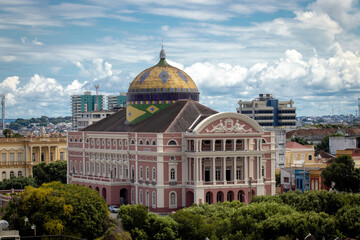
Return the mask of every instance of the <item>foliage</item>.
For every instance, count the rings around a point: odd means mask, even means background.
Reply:
[[[275,172],[276,186],[276,187],[280,187],[281,183],[281,173],[279,172]]]
[[[340,230],[344,233],[346,233],[347,237],[358,239],[360,239],[360,206],[356,205],[358,206],[346,206],[339,210],[337,217],[339,224]]]
[[[108,229],[103,236],[97,239],[98,240],[130,240],[132,239],[130,234],[128,233],[130,232],[123,232],[116,229],[116,226],[113,226]]]
[[[297,136],[294,137],[293,138],[292,136],[291,141],[296,142],[303,145],[310,145],[310,143],[304,138]],[[311,144],[312,146],[312,143]]]
[[[110,219],[105,200],[95,191],[83,186],[67,184],[55,182],[44,184],[40,188],[26,187],[24,192],[10,201],[6,209],[3,218],[9,222],[11,229],[16,229],[20,230],[20,235],[32,235],[31,225],[35,223],[36,227],[37,235],[54,235],[61,234],[90,239],[101,237],[110,226]],[[24,222],[27,216],[29,222]]]
[[[5,179],[1,182],[0,183],[0,190],[9,190],[13,188],[14,189],[22,189],[26,186],[31,186],[36,187],[37,185],[35,179],[32,177],[27,177],[22,176],[18,177],[14,177],[10,179]]]
[[[325,184],[330,188],[333,181],[335,184],[335,189],[339,191],[354,192],[359,192],[360,188],[360,171],[355,169],[355,164],[350,156],[344,155],[346,156],[341,156],[334,159],[333,163],[327,167],[322,171],[322,175],[325,179]]]
[[[14,137],[14,134],[12,130],[10,129],[5,129],[3,130],[3,134],[6,138],[10,138]]]
[[[36,182],[39,186],[45,183],[56,181],[59,181],[65,184],[67,181],[67,176],[66,178],[67,170],[67,165],[66,161],[62,161],[58,160],[58,161],[47,163],[49,164],[43,163],[38,164],[33,167],[33,175],[36,181]]]
[[[15,120],[15,121],[10,123],[9,128],[15,130],[19,130],[23,127],[29,127],[31,123],[32,124],[35,124],[41,126],[46,126],[51,123],[52,124],[57,124],[63,122],[71,122],[71,117],[60,117],[54,118],[43,116],[39,118],[24,119],[20,118]]]
[[[317,151],[322,150],[329,153],[330,152],[329,147],[329,138],[335,136],[343,136],[343,135],[336,133],[337,134],[332,134],[328,136],[327,136],[319,143],[315,145],[315,150]]]

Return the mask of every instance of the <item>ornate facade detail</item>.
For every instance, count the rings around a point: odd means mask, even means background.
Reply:
[[[224,124],[222,120],[216,125],[211,125],[212,129],[209,130],[207,127],[206,132],[211,133],[222,133],[226,132],[245,133],[252,132],[252,128],[245,129],[246,124],[240,124],[238,119],[234,124],[234,120],[229,118],[227,118],[224,122]]]

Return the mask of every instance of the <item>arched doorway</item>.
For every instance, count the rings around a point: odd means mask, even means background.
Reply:
[[[122,188],[120,191],[120,205],[127,204],[128,204],[128,190],[126,188]]]
[[[217,191],[217,197],[216,201],[219,202],[223,202],[224,198],[223,197],[223,192],[219,191],[218,193]]]
[[[106,188],[103,188],[102,191],[102,195],[105,200],[106,200]]]
[[[194,193],[192,191],[188,191],[187,193],[186,191],[186,207],[189,207],[193,205],[194,201]]]
[[[213,203],[213,196],[212,192],[207,192],[206,195],[206,203],[211,204]]]
[[[234,200],[234,192],[232,191],[228,191],[227,194],[227,201],[231,202],[232,201]]]
[[[238,193],[238,195],[237,199],[241,202],[245,202],[245,195],[244,191],[240,190]]]
[[[95,190],[99,193],[100,193],[99,188],[100,187],[96,187]]]

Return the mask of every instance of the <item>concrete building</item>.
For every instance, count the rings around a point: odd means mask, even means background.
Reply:
[[[314,162],[314,155],[315,151],[313,145],[307,145],[305,146],[300,144],[296,142],[287,142],[286,145],[286,166],[287,168],[292,167],[305,167],[306,165],[311,166]]]
[[[1,175],[1,180],[8,179],[14,176],[32,176],[32,167],[37,164],[43,162],[47,163],[58,160],[66,160],[66,137],[54,136],[55,137],[45,136],[39,137],[27,137],[5,138],[0,138],[0,151],[1,159],[0,163]]]
[[[108,105],[108,110],[112,110],[114,108],[120,107],[124,107],[126,106],[127,98],[126,93],[120,93],[120,95],[110,95],[107,97]]]
[[[132,82],[128,91],[127,107],[118,111],[112,115],[77,132],[68,132],[68,182],[87,186],[98,191],[106,200],[108,204],[119,205],[125,203],[148,205],[150,212],[170,212],[197,203],[211,203],[238,200],[249,203],[254,195],[275,194],[275,154],[274,133],[265,130],[254,120],[244,115],[236,113],[220,113],[199,103],[199,92],[193,80],[183,71],[171,66],[166,62],[164,49],[162,50],[158,64],[141,72]]]
[[[258,122],[260,126],[266,126],[281,127],[285,126],[287,127],[292,126],[296,126],[296,109],[297,108],[293,107],[294,101],[291,100],[287,101],[280,101],[277,99],[273,98],[272,94],[259,94],[259,98],[254,99],[251,101],[244,101],[240,100],[238,101],[239,107],[237,108],[237,112],[248,116]]]
[[[71,97],[72,111],[72,120],[73,130],[76,131],[77,129],[77,122],[79,117],[81,117],[81,113],[91,111],[96,111],[103,110],[104,108],[104,96],[102,95],[91,95],[91,91],[87,91],[82,95],[72,95]]]
[[[77,130],[81,130],[86,127],[100,120],[109,116],[114,113],[115,113],[115,111],[107,110],[103,110],[101,111],[93,111],[81,113],[81,116],[78,118],[77,123]]]

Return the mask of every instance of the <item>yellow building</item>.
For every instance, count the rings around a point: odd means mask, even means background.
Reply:
[[[313,167],[316,165],[314,157],[314,151],[315,153],[314,146],[312,145],[302,145],[296,142],[287,142],[286,145],[286,168],[293,167]]]
[[[27,137],[5,138],[0,138],[0,158],[1,181],[14,176],[32,176],[32,167],[37,164],[43,162],[47,163],[58,160],[66,160],[66,137],[51,137],[48,136],[44,137]]]

